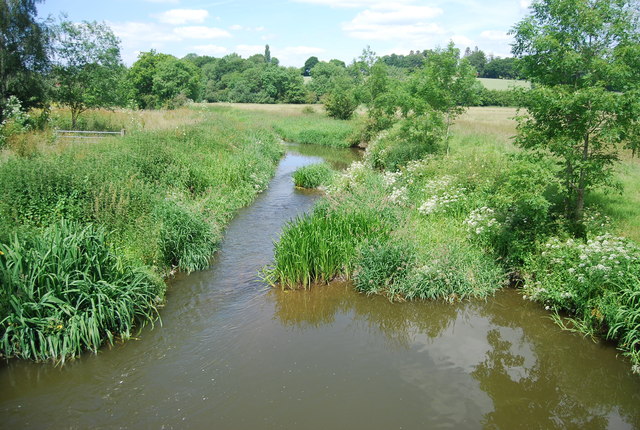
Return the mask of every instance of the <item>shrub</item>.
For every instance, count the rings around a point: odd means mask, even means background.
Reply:
[[[305,188],[317,188],[329,184],[334,173],[333,169],[326,163],[319,163],[306,166],[300,168],[295,171],[292,176],[294,181],[295,186]]]
[[[14,236],[11,243],[0,245],[0,346],[2,356],[41,360],[51,359],[60,360],[76,356],[86,349],[96,351],[105,341],[111,344],[116,337],[129,338],[135,325],[153,321],[164,293],[164,284],[148,273],[127,263],[108,245],[104,230],[89,225],[83,226],[73,222],[61,220],[38,234]]]
[[[328,116],[336,119],[347,120],[352,117],[358,105],[355,95],[351,89],[337,89],[323,97],[324,106]]]
[[[374,139],[368,148],[365,158],[372,167],[392,171],[397,170],[406,165],[411,161],[422,159],[425,155],[439,153],[444,149],[445,128],[440,114],[432,113],[415,118],[401,120],[388,131],[380,134],[378,138]]]

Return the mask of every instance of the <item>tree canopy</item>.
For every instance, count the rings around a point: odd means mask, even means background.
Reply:
[[[542,0],[533,3],[530,14],[513,28],[514,39],[513,52],[519,59],[526,74],[536,86],[522,97],[522,105],[527,112],[519,118],[517,144],[542,154],[551,153],[561,167],[561,176],[567,216],[572,220],[577,234],[581,234],[582,217],[586,193],[597,186],[611,185],[613,165],[618,158],[619,145],[627,138],[637,132],[637,123],[639,91],[640,37],[637,2],[625,0]]]

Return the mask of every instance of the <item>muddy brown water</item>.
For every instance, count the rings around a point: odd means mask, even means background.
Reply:
[[[615,347],[559,330],[538,305],[524,301],[515,290],[502,291],[488,301],[473,301],[452,305],[428,302],[392,304],[384,298],[356,294],[348,284],[337,283],[307,291],[284,292],[263,286],[256,273],[272,258],[272,244],[285,222],[311,207],[318,194],[295,190],[289,176],[297,167],[320,161],[318,149],[292,147],[282,161],[268,190],[250,207],[241,211],[232,223],[210,269],[173,280],[162,315],[162,325],[143,330],[138,339],[85,356],[63,367],[14,361],[0,367],[0,428],[185,428],[260,429],[391,429],[540,428],[613,429],[640,428],[640,378],[631,374],[628,362],[616,356]],[[343,164],[354,158],[348,151],[337,157],[332,151],[334,163]]]

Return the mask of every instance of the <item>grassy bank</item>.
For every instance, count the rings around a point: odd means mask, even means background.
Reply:
[[[226,224],[237,209],[250,203],[256,194],[265,188],[282,153],[282,148],[271,128],[223,109],[198,108],[169,112],[104,112],[85,117],[94,128],[99,121],[105,128],[130,130],[125,137],[91,142],[53,142],[46,134],[25,136],[4,152],[0,170],[0,273],[2,284],[0,315],[0,342],[3,356],[59,360],[77,355],[83,349],[95,350],[103,343],[130,336],[132,328],[153,320],[164,293],[161,277],[176,269],[190,271],[206,267]]]
[[[355,288],[362,292],[386,295],[390,300],[435,299],[454,301],[472,297],[486,297],[505,285],[523,288],[523,298],[540,302],[564,328],[613,340],[630,359],[636,371],[640,370],[640,338],[638,305],[640,294],[640,249],[632,240],[638,239],[640,216],[640,193],[636,184],[640,169],[638,161],[624,154],[616,178],[625,186],[622,194],[596,192],[591,195],[586,212],[587,237],[584,241],[572,238],[567,221],[563,217],[555,164],[551,161],[532,157],[514,148],[510,139],[515,133],[514,108],[472,108],[454,124],[449,155],[413,153],[400,145],[392,132],[383,134],[368,147],[364,163],[355,163],[328,186],[327,195],[313,213],[295,221],[284,230],[276,249],[276,261],[267,271],[269,281],[284,288],[308,287],[315,282],[325,282],[336,277],[353,279]],[[369,209],[378,214],[368,231],[359,225]],[[326,266],[314,262],[326,260],[328,255],[333,260]],[[328,219],[340,221],[327,224]]]

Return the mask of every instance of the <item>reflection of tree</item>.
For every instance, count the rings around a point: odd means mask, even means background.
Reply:
[[[324,286],[315,286],[308,290],[284,290],[275,289],[270,292],[269,296],[275,303],[275,315],[283,325],[303,328],[307,326],[316,327],[333,322],[338,311],[345,311],[350,301],[348,291],[352,286],[345,284],[334,283]]]
[[[354,292],[351,283],[332,282],[330,285],[316,286],[308,290],[284,291],[273,289],[268,296],[275,302],[275,316],[285,325],[303,328],[309,326],[314,327],[333,323],[338,312],[345,313],[353,309],[355,321],[362,321],[373,331],[382,333],[397,345],[407,347],[411,345],[413,336],[418,333],[434,338],[441,334],[457,316],[457,306],[438,302],[419,302],[392,304],[386,298],[379,296],[372,297]]]
[[[413,343],[413,336],[418,333],[426,335],[430,338],[438,337],[456,318],[458,311],[458,306],[439,302],[429,302],[391,303],[384,297],[367,297],[368,300],[359,300],[354,303],[355,318],[365,321],[370,329],[383,333],[388,339],[401,346],[408,347]]]
[[[472,375],[480,384],[481,389],[493,399],[494,411],[485,415],[484,425],[489,428],[591,428],[595,429],[608,428],[610,414],[618,413],[627,422],[636,427],[640,426],[638,381],[617,362],[604,361],[594,366],[592,345],[586,340],[563,333],[548,319],[543,319],[539,309],[517,298],[515,304],[507,294],[503,306],[478,306],[478,311],[491,320],[495,327],[505,327],[511,333],[518,333],[518,339],[513,342],[504,338],[505,329],[494,328],[487,333],[487,341],[491,348],[483,362],[477,365]],[[525,357],[518,353],[517,345],[527,345],[535,354],[535,362],[524,371],[520,378],[511,377],[510,371],[521,369],[525,366]]]
[[[289,145],[290,150],[305,156],[311,156],[320,157],[332,165],[335,169],[340,170],[344,169],[350,165],[354,161],[362,159],[362,151],[353,148],[343,149],[330,148],[322,145],[304,144]]]

